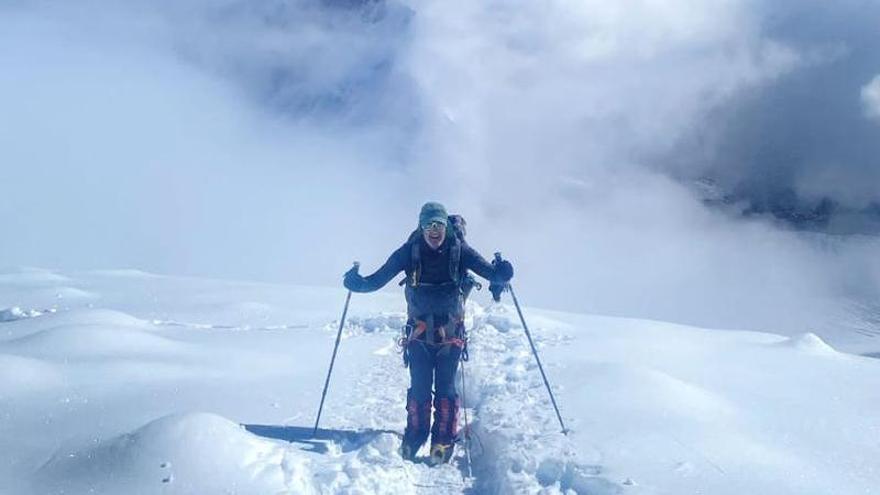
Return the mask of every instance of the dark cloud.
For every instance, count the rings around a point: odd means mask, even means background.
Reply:
[[[685,136],[664,161],[683,179],[711,178],[734,199],[748,202],[748,211],[770,211],[796,225],[822,229],[837,224],[837,230],[845,232],[877,232],[880,221],[874,213],[880,201],[880,142],[877,125],[865,116],[863,89],[880,71],[880,29],[880,4],[851,1],[831,4],[820,2],[767,2],[761,9],[761,30],[768,37],[785,44],[804,56],[807,63],[774,80],[742,91],[711,110],[701,125]],[[812,213],[828,213],[826,221],[804,225],[797,217]]]

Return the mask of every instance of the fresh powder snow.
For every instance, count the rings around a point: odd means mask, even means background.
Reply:
[[[59,273],[39,268],[0,273],[0,494],[244,494],[405,493],[748,494],[870,494],[880,486],[880,425],[876,413],[880,398],[880,361],[833,348],[820,333],[790,335],[697,328],[655,321],[562,313],[523,308],[569,432],[563,436],[515,309],[480,296],[467,306],[470,358],[463,366],[463,389],[469,422],[470,466],[461,445],[452,464],[435,467],[403,461],[397,451],[406,418],[404,406],[408,377],[395,343],[405,319],[404,298],[395,290],[353,297],[317,436],[312,430],[345,296],[345,290],[159,276],[131,270]]]

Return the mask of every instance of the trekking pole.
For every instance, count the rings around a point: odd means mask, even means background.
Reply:
[[[506,288],[510,293],[514,302],[518,314],[522,324],[533,354],[535,358],[545,385],[548,392],[557,417],[564,435],[567,435],[568,431],[565,426],[557,405],[556,401],[540,360],[529,330],[512,286],[509,282],[505,284]],[[501,261],[501,253],[496,251],[495,256],[495,261]]]
[[[461,361],[461,378],[462,400],[462,406],[464,422],[464,437],[465,451],[467,462],[467,474],[468,478],[473,478],[472,470],[472,466],[470,446],[470,431],[467,412],[467,402],[465,388],[465,370],[464,361]]]
[[[338,331],[327,375],[323,389],[320,405],[318,410],[312,438],[316,437],[320,419],[329,384],[332,372],[341,338],[342,331],[346,317],[352,292],[353,291],[349,290],[346,297],[344,308],[340,322]],[[354,268],[360,267],[358,262],[354,262]]]

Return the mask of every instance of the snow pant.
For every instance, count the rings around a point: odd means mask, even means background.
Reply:
[[[411,383],[407,396],[407,424],[404,434],[404,442],[412,448],[412,452],[417,451],[426,441],[430,431],[432,444],[452,444],[457,434],[457,422],[460,403],[456,392],[455,381],[462,348],[452,344],[438,345],[427,345],[423,340],[413,340],[408,343],[409,363]],[[433,428],[431,422],[432,395],[432,384],[433,388]]]

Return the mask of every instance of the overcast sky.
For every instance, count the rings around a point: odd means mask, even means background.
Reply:
[[[11,2],[0,8],[0,165],[2,169],[3,265],[74,269],[130,267],[163,273],[333,285],[355,258],[369,271],[407,238],[423,201],[439,199],[468,218],[470,242],[487,256],[500,249],[514,262],[521,294],[531,305],[659,318],[718,326],[762,328],[803,325],[815,298],[877,294],[880,271],[877,241],[862,237],[819,241],[760,220],[740,220],[705,208],[681,177],[716,176],[723,184],[790,187],[811,198],[828,195],[845,204],[863,206],[880,199],[880,32],[880,3],[863,1],[624,1],[476,2],[463,0],[379,2],[244,0],[129,1]]]

